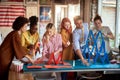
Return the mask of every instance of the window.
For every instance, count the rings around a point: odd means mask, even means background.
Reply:
[[[105,25],[109,26],[111,30],[115,36],[115,40],[114,41],[110,41],[110,43],[111,47],[115,47],[113,46],[117,47],[118,47],[118,46],[120,42],[120,23],[119,25],[120,21],[120,0],[101,0],[103,1],[99,0],[99,4],[98,2],[99,8],[98,9],[99,15],[100,13],[103,19],[103,25]]]
[[[101,14],[100,14],[102,18],[103,22],[102,26],[103,25],[104,26],[108,26],[112,32],[114,36],[115,34],[116,24],[115,20],[116,22],[116,17],[115,19],[116,15],[116,0],[102,0],[103,1],[100,0],[98,1],[102,1],[100,2],[102,3],[100,7],[101,7],[101,11],[100,9],[101,13],[100,11]],[[110,40],[110,46],[113,47],[115,46],[115,40]]]
[[[116,18],[117,22],[115,22],[119,25],[116,26],[116,37],[117,35],[116,40],[117,40],[116,43],[116,47],[118,47],[120,43],[120,0],[117,0],[117,18],[116,16],[117,20]]]

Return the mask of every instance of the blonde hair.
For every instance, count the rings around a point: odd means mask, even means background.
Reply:
[[[49,36],[47,32],[48,31],[46,31],[43,36],[42,41],[44,44],[49,42]]]
[[[81,20],[82,20],[81,16],[75,16],[74,19],[74,21]]]

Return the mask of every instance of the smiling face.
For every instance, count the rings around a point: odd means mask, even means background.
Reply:
[[[103,23],[98,19],[99,20],[95,20],[94,23],[95,27],[99,30],[102,26],[101,24]]]
[[[27,29],[27,23],[22,26],[24,27],[21,27],[21,32],[25,32]]]
[[[76,26],[76,28],[78,28],[82,29],[83,27],[82,23],[83,24],[82,20],[74,20],[74,22]]]
[[[50,37],[54,35],[55,33],[55,28],[53,26],[52,28],[48,28],[47,31],[47,32]]]
[[[65,22],[63,26],[64,26],[65,29],[69,30],[71,25],[70,22]]]
[[[31,34],[35,34],[37,31],[38,30],[37,25],[32,26],[34,27],[30,27],[30,32]]]

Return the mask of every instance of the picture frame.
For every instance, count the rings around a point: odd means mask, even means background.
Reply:
[[[0,2],[24,2],[24,0],[0,0]]]
[[[40,0],[40,5],[50,5],[52,1],[53,0]]]
[[[40,22],[42,22],[46,23],[51,22],[51,16],[52,18],[51,14],[52,10],[51,11],[51,6],[40,6],[40,13],[39,11],[40,15],[40,18],[39,16]]]
[[[25,0],[25,3],[28,4],[37,4],[38,2],[38,0]]]

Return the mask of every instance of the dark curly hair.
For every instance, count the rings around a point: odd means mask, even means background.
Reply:
[[[15,30],[21,30],[19,29],[25,25],[25,24],[29,22],[29,20],[27,18],[20,16],[16,18],[12,25],[12,28]]]
[[[96,20],[100,20],[102,22],[101,16],[100,16],[97,14],[94,19],[94,23]]]
[[[39,18],[35,16],[31,16],[29,19],[30,23],[30,27],[34,27],[32,26],[37,25],[38,19]]]

